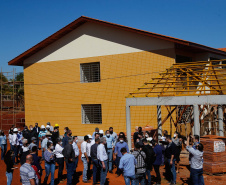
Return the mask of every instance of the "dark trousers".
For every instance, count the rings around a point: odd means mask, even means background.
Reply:
[[[190,168],[190,176],[192,180],[193,184],[194,185],[204,185],[203,173],[203,169],[196,169]]]
[[[92,158],[93,166],[93,183],[97,183],[97,179],[96,176],[97,178],[97,174],[99,167],[99,163],[98,159],[96,159]]]
[[[117,173],[119,176],[121,174],[121,170],[119,169],[119,165],[121,157],[116,156],[116,160],[115,161],[117,168],[116,174]]]
[[[17,163],[18,163],[18,146],[12,145],[12,149],[14,152],[13,160],[14,164]]]
[[[71,185],[72,183],[72,177],[74,173],[74,167],[75,163],[73,162],[68,163],[70,162],[68,162],[66,166],[67,166],[67,185]]]
[[[59,166],[58,173],[58,180],[61,181],[62,179],[62,175],[64,167],[64,158],[63,157],[61,158],[57,158],[56,161],[57,162]]]
[[[1,160],[4,160],[4,157],[7,150],[7,144],[2,144],[1,147]]]
[[[161,184],[161,180],[160,171],[159,172],[160,165],[153,165],[156,175],[156,179],[158,184]]]

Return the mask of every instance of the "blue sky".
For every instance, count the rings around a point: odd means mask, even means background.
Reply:
[[[4,71],[11,71],[14,67],[8,66],[7,62],[68,24],[82,15],[132,27],[149,31],[183,39],[206,45],[212,47],[219,48],[226,47],[226,0],[135,0],[60,0],[0,0],[0,65]],[[23,67],[16,67],[17,72],[23,71]]]

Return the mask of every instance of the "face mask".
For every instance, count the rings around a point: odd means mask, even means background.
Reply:
[[[51,140],[51,137],[48,137],[48,140]]]
[[[121,143],[125,141],[124,140],[120,140]]]
[[[35,140],[32,142],[36,143],[38,141]]]
[[[110,134],[113,134],[113,131],[110,131]]]
[[[60,142],[60,145],[64,144],[62,143],[64,142]]]
[[[150,136],[147,134],[144,136],[148,138]]]
[[[71,133],[68,135],[71,136],[73,134]]]
[[[51,146],[50,149],[53,150],[54,148],[55,147]]]
[[[30,128],[30,130],[33,130],[33,128]]]
[[[66,130],[63,131],[66,133]]]
[[[176,135],[178,134],[174,134],[174,137],[178,136]]]
[[[107,137],[110,137],[110,134],[106,134]]]
[[[78,143],[78,139],[74,142]]]

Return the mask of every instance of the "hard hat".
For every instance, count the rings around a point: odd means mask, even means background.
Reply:
[[[43,125],[41,125],[41,129],[45,129],[45,126]]]
[[[19,129],[15,128],[14,127],[13,132],[18,132],[18,130]]]
[[[100,134],[104,134],[103,130],[100,130],[99,132]]]
[[[86,135],[90,138],[88,139],[92,139],[92,136],[90,134]]]
[[[46,129],[51,127],[48,125],[47,124]]]
[[[55,124],[55,127],[59,127],[59,124]]]

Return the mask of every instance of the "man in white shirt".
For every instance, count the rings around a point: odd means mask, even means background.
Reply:
[[[105,183],[108,169],[106,168],[108,168],[107,165],[108,158],[107,153],[105,147],[106,142],[106,138],[105,137],[101,137],[100,140],[100,144],[97,148],[97,158],[100,162],[101,168],[101,170],[100,185],[104,185]]]
[[[91,144],[90,142],[91,146],[94,144],[95,144],[95,139],[96,139],[100,138],[100,134],[99,133],[95,133],[95,138],[91,140]]]
[[[113,133],[113,127],[110,127],[109,130],[110,134],[114,139],[115,143],[114,141],[114,147],[117,141],[118,136],[117,135],[114,131]]]
[[[12,142],[12,149],[14,152],[13,160],[14,164],[17,164],[18,162],[18,149],[19,143],[17,135],[18,131],[18,129],[16,128],[13,129]],[[17,162],[15,160],[16,158]]]
[[[84,135],[84,140],[81,145],[81,150],[82,156],[81,154],[81,159],[83,163],[83,168],[84,166],[83,171],[83,182],[85,183],[89,183],[88,179],[87,178],[87,173],[89,160],[87,152],[88,152],[87,149],[87,142],[89,139],[90,138],[86,135],[85,137]]]
[[[77,165],[78,163],[79,149],[77,145],[78,141],[78,137],[77,136],[73,136],[73,144],[72,144],[74,152],[75,152],[75,165],[74,170],[75,172],[73,173],[77,173],[76,172]]]

